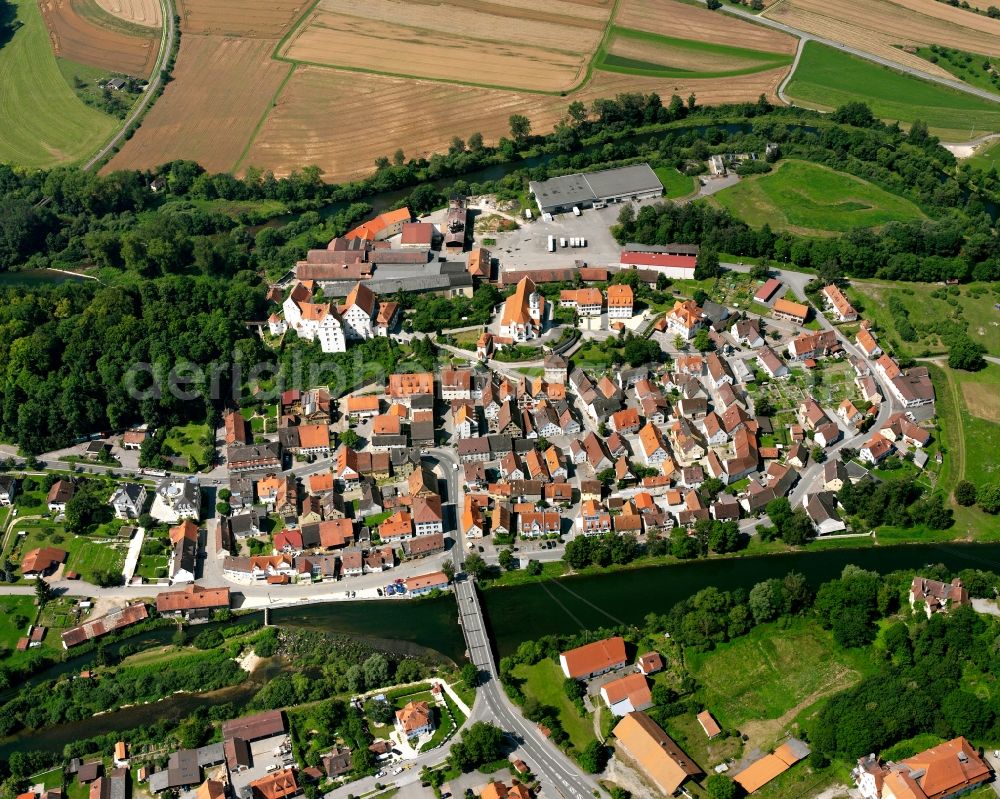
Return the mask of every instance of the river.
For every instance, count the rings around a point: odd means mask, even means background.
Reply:
[[[815,586],[838,575],[847,563],[875,571],[918,570],[928,564],[942,563],[950,569],[977,568],[1000,571],[1000,544],[927,544],[859,549],[818,550],[789,554],[706,560],[568,578],[483,591],[483,602],[497,653],[502,657],[513,652],[522,641],[557,633],[567,634],[602,626],[639,623],[650,612],[665,613],[673,604],[707,586],[750,589],[756,582],[799,571]],[[403,655],[430,655],[460,662],[465,648],[453,598],[445,596],[434,599],[324,603],[276,609],[270,615],[273,624],[354,636],[380,648]],[[180,718],[196,710],[227,702],[241,708],[261,685],[282,670],[271,663],[240,685],[203,695],[178,695],[157,703],[119,710],[80,721],[0,740],[0,759],[17,750],[61,751],[65,743],[80,737],[127,729],[166,718]],[[150,647],[169,643],[173,628],[160,628],[115,644],[110,652],[127,643]],[[87,667],[94,656],[90,653],[53,667],[33,679],[50,678]]]
[[[839,575],[845,565],[851,564],[882,573],[898,570],[917,570],[928,564],[942,563],[950,569],[979,568],[1000,572],[1000,544],[922,544],[850,549],[838,549],[786,554],[696,561],[687,563],[614,572],[601,575],[576,577],[484,591],[483,602],[498,656],[511,654],[522,641],[550,634],[571,634],[584,629],[621,624],[638,624],[649,612],[666,613],[675,603],[709,585],[728,590],[739,588],[747,590],[762,580],[782,577],[790,571],[802,572],[814,587]]]
[[[0,289],[8,287],[29,288],[41,286],[49,286],[69,282],[82,282],[87,278],[67,272],[50,269],[29,269],[20,271],[6,272],[0,272]]]

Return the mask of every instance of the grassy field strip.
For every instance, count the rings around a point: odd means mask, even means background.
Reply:
[[[786,230],[807,235],[830,235],[860,226],[876,227],[890,221],[926,218],[923,212],[911,202],[862,179],[808,162],[788,159],[780,162],[773,172],[747,178],[713,196],[712,201],[731,211],[752,226],[759,227],[766,222],[775,230]]]
[[[750,74],[790,64],[793,56],[764,51],[666,36],[649,32],[613,26],[595,55],[594,66],[600,70],[640,76],[665,78],[676,77],[723,77]],[[613,52],[616,46],[621,47],[630,40],[645,45],[645,49],[655,61],[627,57]],[[732,68],[717,68],[721,63],[727,61],[745,65]],[[673,59],[690,62],[686,68],[669,63]],[[707,62],[703,68],[698,62]]]
[[[983,133],[1000,131],[1000,105],[981,98],[923,80],[839,51],[810,40],[805,46],[798,66],[785,94],[801,105],[827,111],[854,100],[868,103],[875,115],[885,120],[907,124],[919,118],[927,123],[931,130],[949,140],[967,140]]]
[[[0,161],[9,161],[25,167],[43,168],[62,163],[79,161],[99,146],[117,125],[112,118],[87,106],[78,98],[64,79],[57,65],[38,6],[33,0],[17,0],[17,19],[21,24],[10,41],[0,49],[0,108],[0,119],[4,119],[4,132],[0,139]]]

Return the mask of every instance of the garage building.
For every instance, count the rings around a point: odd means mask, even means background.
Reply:
[[[608,204],[663,196],[663,186],[648,163],[582,174],[578,173],[529,183],[530,191],[534,194],[540,213],[556,213],[570,211],[574,207],[603,207]]]

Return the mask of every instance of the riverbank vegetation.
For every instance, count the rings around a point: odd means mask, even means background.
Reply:
[[[650,678],[654,706],[647,711],[709,775],[716,764],[755,749],[766,751],[791,734],[806,740],[815,752],[796,779],[832,782],[853,765],[853,758],[927,731],[943,737],[966,735],[974,744],[992,746],[1000,741],[1000,672],[989,647],[1000,632],[1000,620],[963,607],[927,618],[921,602],[911,609],[907,596],[913,572],[896,572],[883,576],[849,565],[838,578],[814,587],[796,572],[755,584],[749,591],[704,588],[662,614],[650,613],[639,626],[626,625],[525,641],[499,664],[504,688],[530,718],[552,730],[552,739],[583,763],[582,752],[612,742],[599,742],[593,718],[580,701],[584,687],[559,679],[558,653],[613,634],[624,636],[629,661],[650,650],[664,655],[666,669]],[[960,576],[972,597],[991,597],[1000,584],[998,574],[970,569],[952,575],[939,566],[927,566],[920,576],[947,581]],[[722,737],[708,741],[693,716],[707,708],[724,728]],[[599,722],[602,736],[608,736],[613,723],[603,708]],[[590,686],[592,704],[601,705],[596,687],[603,679]],[[916,686],[915,703],[907,686]]]

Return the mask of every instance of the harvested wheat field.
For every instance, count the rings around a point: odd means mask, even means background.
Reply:
[[[178,0],[177,6],[183,33],[190,33],[279,39],[305,10],[309,3],[305,0],[245,0],[235,9],[232,0]]]
[[[274,41],[206,36],[187,36],[182,38],[173,80],[147,115],[138,130],[104,170],[152,167],[174,159],[195,159],[210,171],[226,171],[232,169],[290,67],[268,58]],[[324,135],[331,135],[328,116]]]
[[[548,131],[564,116],[571,100],[591,101],[625,92],[658,92],[665,100],[675,93],[685,98],[693,91],[704,104],[753,101],[762,93],[772,97],[787,68],[722,79],[665,80],[598,72],[583,90],[564,97],[528,94],[348,72],[333,72],[323,68],[299,67],[287,84],[239,168],[243,170],[252,165],[283,174],[313,163],[324,169],[324,180],[336,181],[360,177],[372,172],[375,159],[402,146],[408,158],[445,151],[455,135],[466,137],[478,130],[489,144],[508,134],[508,116],[516,112],[529,116],[536,131]],[[379,109],[378,124],[372,124],[373,109]],[[332,132],[330,119],[336,119],[336,130]]]
[[[785,54],[794,54],[797,44],[796,38],[773,29],[741,20],[731,15],[720,13],[674,0],[622,0],[614,23],[621,27],[647,31],[661,35]]]
[[[932,0],[854,0],[848,3],[830,3],[825,0],[784,0],[763,13],[767,17],[811,33],[846,44],[906,66],[943,77],[953,77],[944,69],[900,48],[937,44],[992,56],[1000,56],[1000,21]]]
[[[584,77],[589,57],[602,37],[609,10],[598,6],[582,6],[584,14],[573,14],[573,4],[565,2],[546,11],[499,3],[487,4],[402,2],[398,0],[372,0],[361,7],[349,0],[323,0],[284,47],[280,55],[293,61],[351,69],[534,91],[560,91],[572,88]]]
[[[78,63],[144,78],[149,76],[156,59],[159,45],[159,35],[151,29],[148,36],[134,35],[125,31],[99,25],[81,13],[82,2],[75,0],[41,0],[40,7],[55,55]],[[113,25],[117,20],[111,19]]]
[[[97,5],[105,11],[115,17],[129,23],[152,28],[159,28],[162,23],[162,14],[159,0],[96,0]]]

